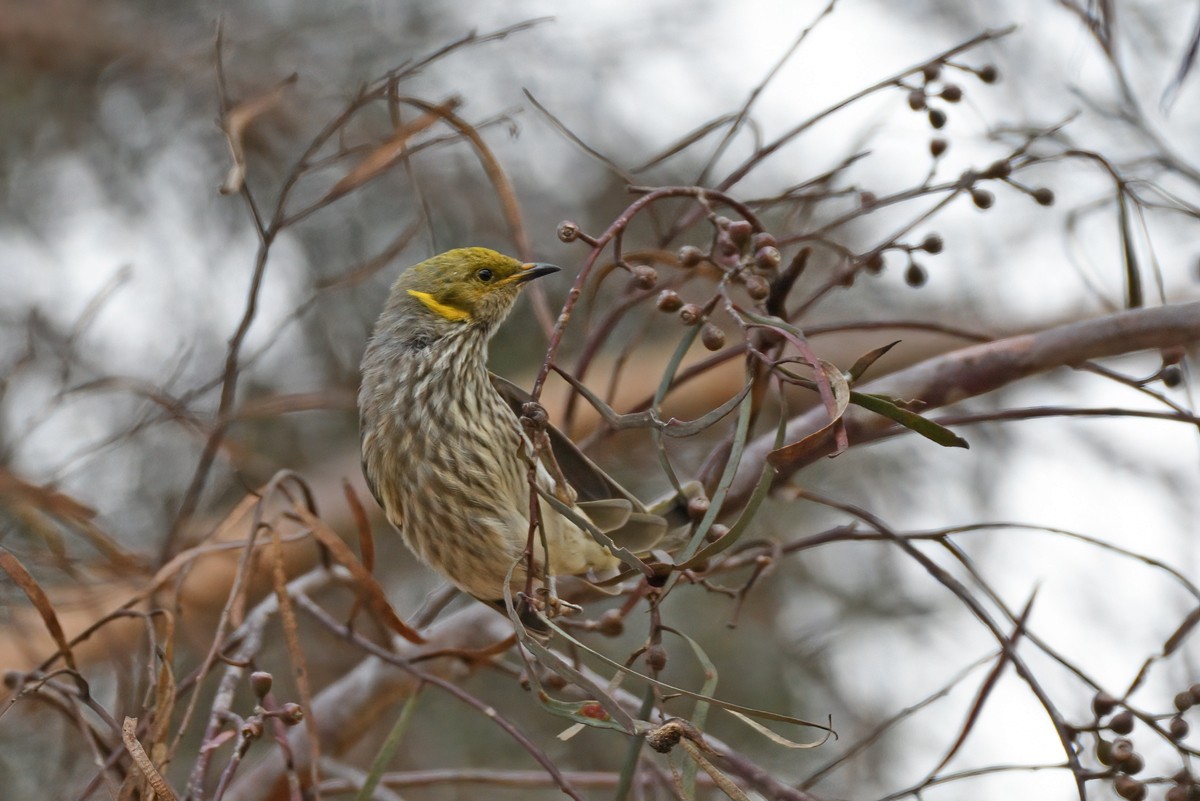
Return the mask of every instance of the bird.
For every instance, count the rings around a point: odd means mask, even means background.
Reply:
[[[621,560],[575,520],[586,521],[631,551],[646,552],[663,536],[669,523],[604,473],[551,426],[549,439],[564,471],[552,470],[537,452],[518,415],[527,398],[519,389],[488,372],[487,347],[527,283],[560,270],[553,264],[523,262],[484,247],[468,247],[447,251],[405,269],[395,281],[363,354],[359,395],[361,462],[370,491],[412,552],[464,592],[504,612],[506,581],[515,599],[527,580],[524,555],[529,536],[531,507],[530,468],[540,492],[558,499],[566,515],[540,494],[537,501],[544,538],[535,535],[535,575],[601,577],[615,575]],[[527,339],[525,332],[514,330],[508,336]],[[542,594],[554,598],[553,586]]]

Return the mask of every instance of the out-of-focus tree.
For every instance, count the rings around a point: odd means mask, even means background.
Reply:
[[[1200,617],[1196,550],[1185,545],[1197,515],[1191,362],[1200,327],[1194,272],[1200,197],[1192,75],[1200,25],[1142,3],[1035,2],[987,12],[931,3],[882,12],[869,5],[671,4],[543,19],[431,2],[332,11],[314,3],[227,7],[211,29],[205,6],[9,1],[1,15],[4,171],[0,316],[0,660],[9,670],[0,710],[0,775],[15,798],[534,798],[914,798],[948,794],[1196,798],[1189,710],[1200,701],[1194,628]],[[358,473],[354,401],[361,348],[397,267],[466,243],[567,266],[564,282],[542,287],[493,343],[495,368],[520,380],[582,449],[646,499],[697,482],[683,539],[628,567],[616,599],[574,586],[583,613],[558,619],[548,643],[481,605],[462,605],[414,563],[370,504]],[[1079,64],[1074,83],[1056,74],[1068,35]]]

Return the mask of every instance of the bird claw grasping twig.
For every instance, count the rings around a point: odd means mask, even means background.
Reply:
[[[555,577],[551,574],[548,586],[538,588],[537,593],[540,597],[539,602],[540,609],[548,618],[552,618],[576,614],[582,611],[582,607],[567,601],[558,596]]]

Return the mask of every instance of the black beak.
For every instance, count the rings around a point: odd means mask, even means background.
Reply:
[[[546,263],[531,263],[523,265],[523,271],[513,276],[512,281],[516,283],[525,283],[534,279],[560,271],[560,267]]]

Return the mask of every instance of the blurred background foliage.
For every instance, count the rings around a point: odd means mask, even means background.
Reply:
[[[299,76],[246,132],[247,184],[268,206],[308,141],[373,79],[465,36],[536,21],[504,38],[463,47],[404,80],[403,93],[437,103],[455,95],[513,183],[535,258],[566,267],[548,288],[555,309],[586,250],[554,236],[563,218],[597,234],[631,201],[625,179],[650,186],[695,184],[720,133],[642,171],[633,170],[710,120],[737,111],[824,4],[661,0],[596,4],[449,2],[140,2],[136,0],[0,1],[0,459],[5,473],[58,491],[98,512],[93,523],[120,546],[154,564],[185,496],[217,400],[228,341],[242,315],[258,242],[243,201],[217,192],[231,165],[213,62],[219,14],[227,100],[236,104]],[[896,91],[876,93],[787,144],[731,191],[741,199],[769,198],[867,152],[838,176],[839,190],[767,215],[774,231],[814,229],[876,198],[920,184],[930,169],[930,138],[945,137],[944,176],[992,163],[1034,131],[1064,126],[1037,145],[1046,156],[1081,150],[1103,154],[1147,201],[1132,227],[1151,305],[1196,297],[1200,102],[1185,69],[1196,9],[1187,2],[859,3],[840,2],[756,100],[749,124],[708,172],[721,177],[766,142],[839,99],[989,28],[1018,23],[1016,32],[961,58],[971,65],[995,64],[1003,80],[993,86],[958,77],[965,94],[939,132]],[[390,282],[402,267],[451,246],[515,247],[492,184],[470,146],[451,138],[283,232],[273,246],[256,317],[244,343],[238,413],[188,534],[194,542],[247,493],[286,467],[308,478],[330,523],[349,529],[340,480],[357,483],[357,361]],[[703,643],[725,676],[724,698],[817,720],[830,713],[845,743],[937,687],[993,645],[964,609],[889,545],[845,541],[786,560],[750,594],[731,631],[732,600],[685,586],[666,609]],[[803,486],[862,505],[902,530],[1002,519],[1068,527],[1154,555],[1189,575],[1200,569],[1194,539],[1198,508],[1195,434],[1162,421],[1044,421],[970,427],[971,452],[945,451],[910,436],[855,450],[802,472]],[[1049,159],[1019,176],[1028,187],[1051,186],[1059,202],[1050,208],[1007,186],[987,213],[962,199],[915,232],[941,234],[946,253],[919,257],[927,283],[907,286],[904,256],[889,253],[885,271],[830,294],[799,325],[854,321],[923,320],[996,337],[1116,310],[1125,304],[1125,264],[1113,177],[1087,159]],[[1044,630],[1104,681],[1123,687],[1193,603],[1127,563],[1043,534],[999,531],[962,544],[1015,607],[1039,586]],[[59,717],[21,706],[0,725],[0,780],[19,798],[74,797],[92,774],[91,755]],[[828,780],[828,797],[876,797],[921,775],[963,717],[971,689],[964,688]],[[428,693],[397,769],[528,763],[515,745],[480,727],[460,705]],[[15,505],[0,503],[1,538],[47,586],[124,584],[119,571],[87,571],[92,548]],[[1055,734],[1014,678],[964,753],[965,765],[1057,760]],[[572,769],[612,769],[625,743],[589,731],[567,746],[553,741],[562,721],[538,713],[504,673],[482,670],[466,682]],[[1043,404],[1133,404],[1135,391],[1090,375],[1066,372],[969,402],[967,412]],[[945,351],[959,340],[925,331],[814,337],[818,352],[841,366],[890,339],[903,338],[884,371]],[[634,399],[652,392],[680,326],[664,316],[623,322],[619,338],[642,336],[625,388]],[[526,305],[492,346],[495,369],[528,385],[546,341]],[[434,582],[378,524],[381,573],[402,616],[417,607]],[[753,534],[786,542],[844,521],[844,516],[784,498],[770,501]],[[796,781],[838,753],[771,750],[755,735],[717,718],[712,731]],[[663,485],[646,444],[624,436],[595,456],[650,496]],[[906,206],[852,220],[837,240],[855,254],[867,251],[915,216]],[[993,778],[982,796],[1068,797],[1069,778],[1023,771]],[[1149,686],[1167,697],[1197,673],[1193,644]],[[121,677],[132,665],[116,658],[95,693],[131,703],[137,683]],[[393,121],[378,108],[346,130],[358,142],[384,139]],[[450,786],[404,793],[416,798],[534,797]],[[725,378],[678,402],[708,409],[737,387]],[[355,661],[334,649],[312,665],[319,687]],[[558,131],[531,98],[628,175],[620,176]],[[1133,376],[1153,374],[1161,360],[1153,354],[1124,358],[1109,366]],[[694,687],[700,674],[681,656],[668,667],[667,680]],[[600,313],[626,290],[620,277],[586,300]],[[839,264],[819,251],[804,279],[819,285]],[[682,446],[677,461],[698,468],[709,442]],[[638,221],[628,240],[642,248],[658,244],[648,223]],[[1091,695],[1072,690],[1065,711],[1083,720]],[[642,634],[632,624],[612,652],[632,652]],[[299,206],[318,199],[328,181],[298,188]],[[367,763],[378,737],[368,737],[348,762]],[[198,650],[211,616],[188,620]],[[1045,665],[1054,689],[1070,686],[1058,665]],[[261,660],[287,664],[279,642]],[[5,606],[18,605],[18,589],[3,584]],[[695,230],[670,248],[705,237]]]

